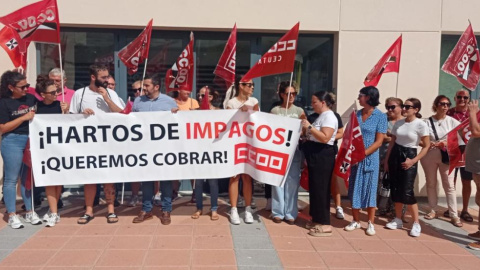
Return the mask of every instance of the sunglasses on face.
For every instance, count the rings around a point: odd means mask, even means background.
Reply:
[[[360,93],[359,95],[358,93],[358,98],[360,98],[366,96],[366,94],[364,94]]]
[[[30,84],[25,84],[27,85],[20,86],[16,86],[14,87],[18,88],[22,90],[25,90],[29,88],[30,86]]]
[[[244,82],[240,83],[244,86],[246,86],[250,88],[254,88],[254,83],[242,83]]]
[[[401,109],[408,110],[411,108],[416,108],[412,105],[402,105],[401,107],[403,108]]]
[[[460,99],[467,100],[470,98],[467,96],[456,96],[456,98],[460,100]]]
[[[142,88],[133,88],[132,90],[135,92],[137,92],[141,91]]]
[[[295,92],[290,92],[289,93],[285,93],[283,94],[291,96],[295,96],[298,94]]]
[[[438,105],[441,106],[445,106],[450,107],[451,105],[451,103],[447,102],[439,102]]]
[[[61,93],[61,89],[59,89],[57,90],[43,93],[45,94],[56,95]]]
[[[200,94],[199,96],[203,98],[205,97],[205,94]],[[209,94],[209,98],[211,96],[213,96]]]
[[[392,105],[390,106],[386,106],[386,109],[390,111],[390,110],[394,110],[397,106],[396,105]]]

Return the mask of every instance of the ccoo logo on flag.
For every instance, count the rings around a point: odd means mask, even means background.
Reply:
[[[5,44],[7,48],[11,49],[9,50],[14,50],[18,45],[18,43],[16,39],[14,38],[13,38],[10,40]]]

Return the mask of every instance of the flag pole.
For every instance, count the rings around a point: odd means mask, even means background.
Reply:
[[[30,169],[31,173],[31,200],[32,212],[35,212],[34,205],[34,183],[33,172],[33,168]],[[22,166],[24,166],[23,163]]]
[[[286,114],[285,116],[289,117],[288,116],[288,107],[290,96],[290,94],[288,94],[287,97],[287,101],[285,110]],[[291,73],[289,84],[289,88],[292,87],[293,74],[293,70]]]
[[[395,98],[396,96],[398,99],[398,88],[399,76],[399,72],[397,72],[396,81]]]
[[[59,55],[59,62],[61,74],[61,82],[62,98],[62,102],[65,102],[65,95],[64,90],[65,92],[64,85],[64,78],[63,73],[64,73],[62,61],[61,43],[57,43],[58,47]],[[64,113],[62,110],[62,114]]]
[[[122,192],[121,201],[121,205],[123,205],[124,199],[124,192],[125,188],[125,184],[123,181],[122,186]]]
[[[143,75],[141,85],[141,91],[140,95],[143,95],[143,87],[144,81],[146,74],[147,65],[148,61],[148,58],[146,58],[145,61]]]

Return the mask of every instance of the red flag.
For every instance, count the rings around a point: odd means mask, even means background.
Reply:
[[[129,100],[128,99],[127,103],[124,109],[120,111],[120,113],[125,114],[129,114],[132,110],[133,106],[133,102]]]
[[[124,63],[127,68],[128,74],[132,75],[138,71],[138,65],[144,62],[148,57],[151,38],[152,27],[153,19],[151,19],[144,30],[140,34],[136,39],[131,42],[121,50],[119,51],[118,56],[120,60]]]
[[[235,81],[236,59],[236,43],[237,29],[236,24],[232,30],[226,45],[219,61],[214,72],[215,75],[221,78],[226,81],[228,85],[232,85]]]
[[[475,36],[471,24],[469,25],[446,60],[442,67],[443,71],[456,77],[461,84],[472,91],[475,90],[480,78],[480,56]]]
[[[365,158],[365,149],[363,141],[363,137],[361,131],[355,111],[353,111],[350,116],[350,120],[347,125],[345,129],[343,138],[342,143],[337,156],[334,169],[334,173],[338,176],[344,179],[346,187],[348,188],[348,180],[350,175],[351,169],[351,165],[354,165],[361,161]]]
[[[20,45],[20,49],[22,52],[26,51],[27,43],[32,41],[50,43],[60,43],[60,25],[58,13],[58,9],[56,0],[44,0],[26,6],[0,18],[0,23],[1,23],[17,32],[21,39]]]
[[[377,63],[370,71],[367,75],[364,81],[364,86],[377,86],[383,73],[395,72],[397,73],[399,72],[401,52],[402,42],[402,34],[390,47],[382,57]]]
[[[200,110],[210,110],[209,95],[209,89],[207,86],[206,89],[205,94],[200,105]]]
[[[276,74],[293,72],[298,40],[299,27],[299,23],[298,23],[288,32],[263,55],[258,61],[245,75],[242,79],[242,81],[248,81],[254,78],[264,76]]]
[[[466,145],[467,144],[471,134],[469,122],[469,119],[465,119],[462,123],[452,130],[447,134],[447,150],[449,157],[449,175],[453,170],[454,168],[464,166],[465,164],[465,157],[461,150],[459,146],[459,135]],[[478,121],[480,121],[480,113],[478,111],[477,116]]]
[[[190,41],[189,43],[180,55],[177,60],[172,67],[167,71],[165,81],[166,89],[167,93],[173,91],[179,90],[183,90],[191,92],[193,85],[194,60],[193,55],[193,49],[194,39],[193,32],[191,32],[190,37]]]
[[[6,51],[12,62],[15,68],[21,67],[26,70],[26,59],[27,53],[26,51],[22,53],[20,51],[19,44],[20,38],[17,33],[17,32],[10,28],[4,26],[0,32],[0,46]]]

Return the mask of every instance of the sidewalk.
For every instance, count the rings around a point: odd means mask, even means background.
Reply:
[[[297,224],[292,226],[285,223],[275,224],[268,217],[269,213],[264,210],[265,200],[257,197],[258,210],[254,224],[230,225],[226,213],[229,208],[225,203],[220,203],[220,220],[212,222],[207,214],[194,221],[190,216],[196,207],[188,202],[189,198],[184,197],[174,203],[171,225],[163,226],[158,218],[139,224],[130,223],[140,208],[118,207],[117,212],[121,220],[116,224],[107,224],[105,219],[106,209],[103,205],[96,207],[95,219],[87,225],[77,225],[76,220],[83,212],[83,197],[71,196],[65,200],[66,207],[61,212],[61,222],[53,228],[25,224],[25,229],[13,230],[6,225],[6,218],[0,221],[0,269],[157,269],[325,269],[330,268],[361,269],[480,269],[480,253],[465,248],[465,244],[471,242],[465,235],[477,229],[478,211],[469,210],[476,221],[459,229],[441,219],[422,223],[422,235],[418,238],[409,237],[406,229],[393,231],[382,228],[387,223],[384,218],[376,219],[375,226],[377,234],[371,237],[365,235],[365,228],[347,233],[342,228],[351,221],[350,211],[346,210],[346,220],[338,220],[332,215],[333,237],[317,238],[309,236],[304,228],[307,209],[300,214]],[[46,201],[38,213],[46,212]],[[155,208],[154,213],[159,217],[159,209]],[[204,200],[206,210],[210,201]],[[5,208],[1,204],[0,211],[5,212]],[[364,213],[361,220],[367,220]],[[240,215],[243,219],[243,208]]]

